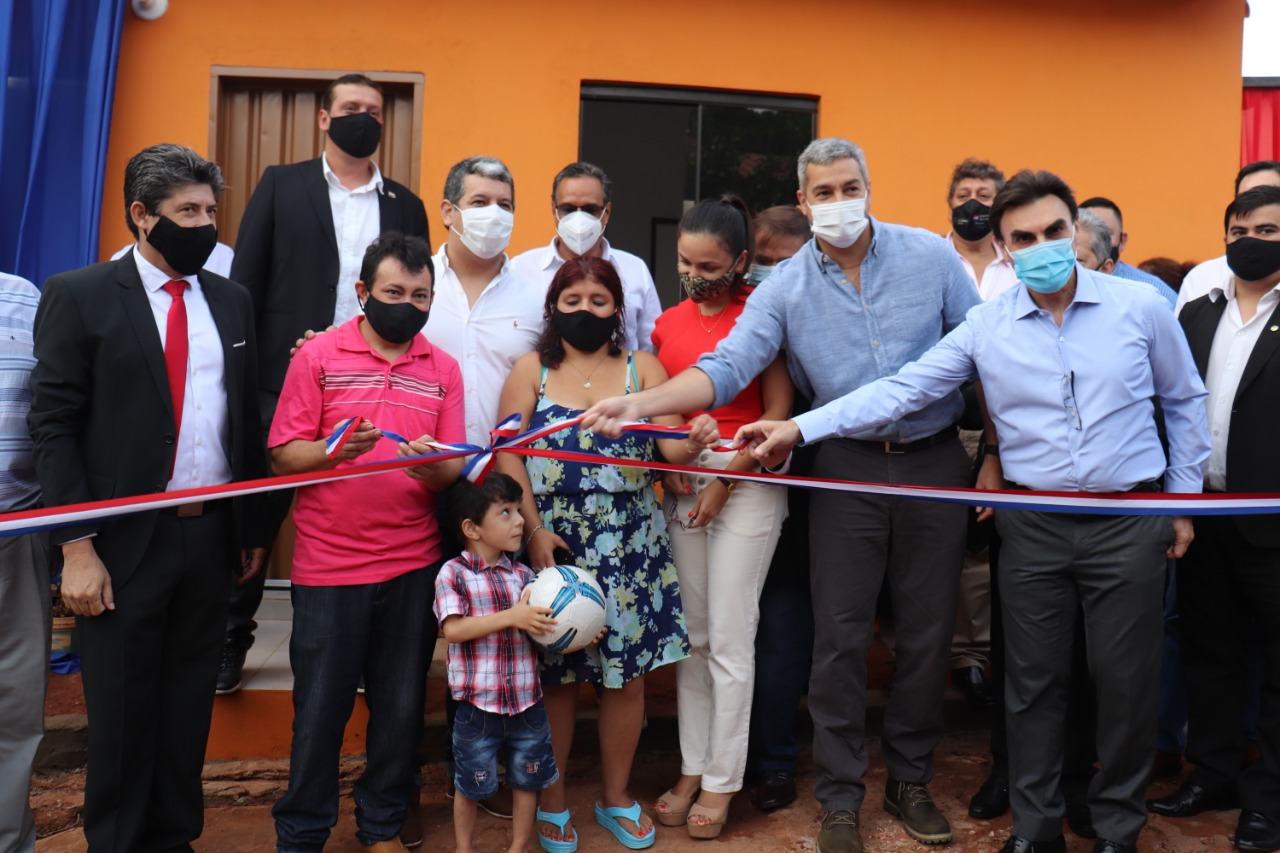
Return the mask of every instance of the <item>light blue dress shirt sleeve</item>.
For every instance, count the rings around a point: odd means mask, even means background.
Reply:
[[[1168,447],[1168,465],[1165,475],[1165,491],[1172,493],[1197,493],[1203,490],[1204,469],[1211,452],[1206,405],[1207,391],[1201,379],[1184,333],[1172,312],[1153,310],[1151,316],[1153,327],[1152,365],[1154,389],[1163,409]]]

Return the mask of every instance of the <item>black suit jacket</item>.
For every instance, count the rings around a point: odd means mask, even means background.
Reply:
[[[165,491],[173,464],[177,434],[160,335],[131,251],[119,259],[51,277],[44,286],[35,321],[34,349],[37,362],[31,375],[33,398],[29,419],[38,474],[46,505],[61,505]],[[222,343],[229,429],[225,449],[234,480],[253,479],[268,474],[255,385],[256,355],[250,299],[244,288],[206,270],[197,274]],[[78,524],[53,531],[52,542],[58,544],[96,533],[95,549],[119,588],[134,571],[149,541],[158,513],[152,510],[103,522]],[[236,529],[245,547],[267,546],[260,495],[236,502]]]
[[[1232,407],[1227,452],[1226,490],[1230,492],[1280,492],[1280,445],[1275,436],[1280,419],[1280,332],[1280,306],[1267,319],[1257,342],[1247,360]],[[1214,301],[1205,296],[1186,304],[1179,317],[1201,376],[1206,378],[1213,339],[1226,306],[1225,297]],[[1259,547],[1280,547],[1280,514],[1233,516],[1234,524],[1247,542]]]
[[[269,426],[295,341],[307,330],[322,330],[333,324],[340,264],[334,221],[320,158],[295,164],[267,167],[246,207],[237,238],[231,278],[245,286],[252,296],[260,358],[259,383],[265,428]],[[396,231],[429,238],[424,203],[403,185],[384,177],[379,201],[380,231]]]

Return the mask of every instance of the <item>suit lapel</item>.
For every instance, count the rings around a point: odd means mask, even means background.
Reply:
[[[1209,357],[1215,335],[1227,302],[1225,295],[1215,300],[1206,300],[1206,304],[1200,305],[1189,325],[1187,338],[1197,367],[1201,377],[1207,377]]]
[[[335,226],[333,219],[332,207],[329,200],[329,188],[323,172],[323,161],[318,157],[314,162],[314,169],[306,181],[307,193],[315,213],[321,225],[320,231],[325,237],[334,253],[337,254],[337,244]]]
[[[237,350],[246,346],[245,331],[237,321],[236,309],[230,298],[231,294],[217,282],[211,282],[209,276],[202,271],[197,276],[214,322],[223,351],[223,374],[227,397],[227,407],[229,427],[228,435],[236,435],[239,428],[240,407],[232,402],[241,399],[243,377],[236,362]],[[231,458],[231,448],[226,448],[229,458]]]
[[[400,206],[393,193],[385,190],[385,179],[384,181],[384,190],[379,192],[378,197],[380,219],[379,224],[380,232],[395,230],[401,230],[400,213]]]
[[[1258,377],[1264,367],[1280,347],[1280,305],[1278,305],[1266,321],[1248,359],[1237,390],[1237,399],[1252,381]]]
[[[170,419],[174,420],[173,404],[169,388],[163,348],[158,329],[146,290],[137,271],[136,262],[131,251],[115,262],[117,283],[122,289],[122,300],[125,312],[134,330],[157,388],[166,405]]]

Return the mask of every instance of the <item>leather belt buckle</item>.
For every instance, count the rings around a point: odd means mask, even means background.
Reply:
[[[202,501],[195,502],[181,505],[175,508],[175,515],[180,518],[199,517],[204,514],[205,502]]]
[[[886,454],[899,455],[904,455],[908,452],[904,449],[894,449],[895,444],[887,441],[883,443],[884,451]]]

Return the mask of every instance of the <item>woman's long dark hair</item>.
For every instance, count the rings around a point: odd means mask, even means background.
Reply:
[[[722,245],[736,263],[739,256],[745,251],[747,256],[743,269],[735,274],[731,296],[738,300],[744,300],[749,292],[746,282],[745,274],[754,257],[754,229],[751,214],[744,200],[735,194],[725,193],[716,198],[705,198],[687,211],[681,219],[678,230],[679,234],[703,234],[711,236]]]
[[[548,288],[544,308],[544,327],[535,347],[542,364],[550,369],[558,368],[566,356],[561,338],[554,325],[554,315],[560,294],[572,285],[585,280],[595,281],[605,287],[614,299],[617,310],[614,330],[610,340],[608,354],[613,357],[622,353],[623,333],[624,300],[622,283],[614,266],[601,258],[583,257],[564,262],[556,273]]]

